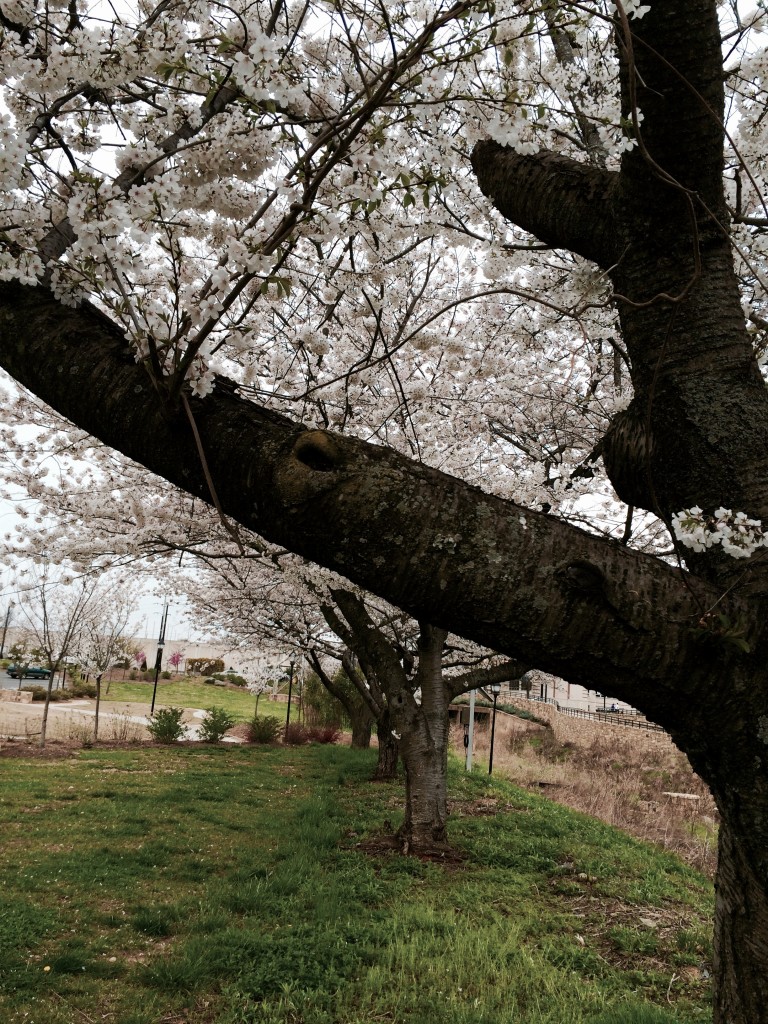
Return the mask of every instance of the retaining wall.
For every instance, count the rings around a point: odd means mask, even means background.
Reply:
[[[587,746],[595,742],[609,738],[622,740],[642,749],[651,750],[676,750],[674,743],[666,733],[658,731],[647,731],[641,728],[631,728],[606,722],[580,718],[560,713],[554,705],[529,701],[524,698],[504,698],[508,701],[523,708],[549,724],[556,738],[561,742],[571,741]]]

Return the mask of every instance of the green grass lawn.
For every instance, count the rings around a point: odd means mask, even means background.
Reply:
[[[0,1019],[6,1024],[60,1024],[106,1020],[124,1024],[372,1024],[691,1024],[710,1021],[708,975],[712,892],[709,883],[679,861],[588,818],[484,775],[465,776],[456,762],[451,766],[451,837],[462,858],[443,863],[403,857],[371,842],[386,819],[397,827],[403,785],[371,785],[374,754],[335,747],[277,748],[200,746],[107,751],[96,748],[54,761],[3,759],[0,798],[2,913],[0,917]]]
[[[222,707],[240,722],[250,721],[253,717],[257,699],[246,690],[208,685],[198,681],[172,680],[159,680],[156,704],[160,706],[174,706],[207,710],[214,706]],[[151,703],[153,684],[148,682],[114,681],[110,685],[108,696],[104,685],[103,699],[118,702]],[[259,699],[259,715],[268,715],[282,719],[286,717],[287,704],[283,702],[273,702],[263,694]]]

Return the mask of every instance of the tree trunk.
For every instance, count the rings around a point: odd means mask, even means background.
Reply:
[[[428,852],[436,847],[445,847],[447,843],[447,787],[446,783],[447,763],[447,727],[446,732],[446,744],[441,750],[427,730],[422,728],[405,743],[400,746],[406,773],[406,814],[400,833],[403,844],[403,852]]]
[[[369,749],[371,740],[373,721],[372,716],[366,707],[362,706],[353,713],[350,713],[350,708],[347,709],[350,719],[352,731],[351,747],[354,749]]]
[[[377,764],[373,777],[373,781],[389,782],[395,780],[400,753],[400,742],[393,734],[389,711],[385,709],[377,724],[378,752]]]
[[[448,704],[449,696],[442,678],[442,647],[447,635],[445,631],[420,622],[418,682],[421,690],[421,704],[409,713],[408,727],[402,729],[401,753],[406,773],[406,802],[405,819],[400,833],[404,852],[426,852],[447,846],[447,756],[449,732]]]
[[[94,735],[94,742],[98,741],[99,716],[101,697],[101,689],[102,673],[98,673],[96,676],[96,699],[95,712]]]
[[[52,668],[49,675],[41,725],[41,734],[39,743],[40,747],[45,747],[46,743],[47,726],[51,695],[54,679],[58,666],[56,666],[56,669]]]
[[[715,1003],[714,1008],[714,1024],[766,1024],[768,1020],[768,895],[765,878],[748,852],[739,828],[724,819],[720,825],[716,894],[714,949]]]

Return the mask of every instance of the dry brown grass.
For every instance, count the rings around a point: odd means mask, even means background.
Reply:
[[[608,726],[598,730],[591,736],[576,728],[569,731],[568,719],[557,721],[557,736],[552,728],[522,726],[505,718],[498,718],[494,748],[494,773],[502,774],[519,786],[539,791],[555,801],[603,820],[641,839],[662,845],[711,878],[715,873],[717,845],[717,810],[707,787],[693,771],[684,754],[663,738],[658,744],[650,743],[647,734],[626,729],[626,734]],[[490,736],[488,729],[475,732],[475,757],[478,765],[487,767]],[[455,728],[453,739],[456,752],[463,752],[461,728]]]
[[[95,701],[81,701],[78,705],[68,704],[53,704],[50,708],[46,733],[48,741],[75,746],[87,745],[93,738]],[[121,744],[137,742],[148,739],[149,735],[145,726],[132,720],[136,716],[145,713],[143,706],[103,702],[99,728],[99,739],[104,742]],[[17,741],[32,743],[39,741],[42,725],[43,703],[19,704],[3,702],[0,706],[0,742],[12,736]]]

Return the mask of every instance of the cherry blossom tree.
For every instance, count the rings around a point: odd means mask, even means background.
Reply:
[[[183,651],[179,650],[174,650],[169,657],[169,664],[173,667],[177,674],[184,657]]]
[[[485,2],[199,3],[40,6],[18,0],[0,13],[4,103],[0,121],[0,362],[12,376],[76,425],[210,505],[237,544],[238,526],[338,573],[423,622],[632,703],[667,729],[711,787],[722,815],[715,936],[715,1021],[742,1024],[768,1021],[768,799],[765,776],[768,713],[763,524],[768,518],[768,398],[763,377],[766,333],[764,8],[730,0],[584,2]],[[637,508],[649,513],[670,557],[636,550]],[[620,526],[601,515],[609,483],[623,503]]]
[[[271,686],[271,681],[265,678],[264,679],[254,680],[247,683],[246,686],[247,691],[256,697],[254,712],[254,717],[258,717],[258,708],[260,696],[269,690]]]
[[[327,661],[319,657],[317,649],[309,651],[309,660],[316,678],[333,701],[335,707],[345,714],[350,724],[351,732],[351,748],[356,749],[366,749],[370,747],[373,727],[377,719],[360,692],[363,685],[370,688],[368,681],[363,682],[356,678],[355,658],[351,651],[343,650],[335,671],[330,669]],[[383,728],[379,730],[378,761],[374,779],[392,779],[396,773],[399,748],[391,732]],[[387,759],[386,752],[394,750],[394,756]]]
[[[477,686],[519,678],[525,669],[518,661],[500,658],[453,638],[449,648],[447,632],[413,620],[385,603],[356,591],[328,572],[321,576],[295,557],[274,550],[271,557],[246,558],[218,550],[214,558],[198,553],[206,567],[191,579],[186,597],[195,609],[196,621],[211,632],[218,627],[223,640],[246,647],[270,642],[282,650],[301,650],[327,689],[343,703],[353,725],[353,740],[360,746],[369,735],[371,720],[377,724],[379,758],[374,778],[392,778],[401,755],[406,775],[406,808],[402,835],[404,848],[430,849],[446,842],[447,796],[448,707],[453,697]],[[351,700],[323,668],[323,655],[341,663],[357,694]]]
[[[333,588],[330,593],[334,602],[323,605],[323,614],[330,627],[356,655],[361,672],[347,659],[344,667],[379,725],[378,735],[383,754],[376,772],[379,778],[387,777],[398,754],[402,757],[406,778],[405,819],[400,831],[404,851],[437,849],[446,842],[446,824],[448,815],[446,779],[449,732],[448,704],[459,694],[484,685],[520,678],[524,670],[519,661],[490,658],[481,652],[464,652],[460,661],[473,666],[463,671],[446,671],[448,632],[421,621],[417,624],[415,650],[406,650],[397,634],[393,640],[380,622],[376,623],[362,598],[348,589]],[[396,749],[387,741],[390,735],[398,741]]]

